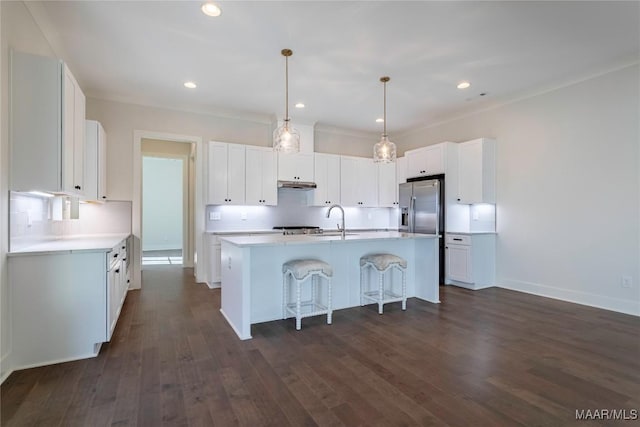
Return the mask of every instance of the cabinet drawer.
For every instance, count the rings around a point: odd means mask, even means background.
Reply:
[[[450,234],[446,235],[446,243],[448,244],[467,245],[471,245],[471,236],[465,235]]]

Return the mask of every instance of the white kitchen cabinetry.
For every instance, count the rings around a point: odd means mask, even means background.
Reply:
[[[341,199],[340,194],[341,181],[340,156],[336,155],[328,154],[315,153],[314,158],[314,177],[317,187],[314,191],[313,206],[325,206],[333,204],[340,203]]]
[[[207,281],[210,287],[218,287],[221,280],[221,244],[218,235],[210,234],[208,237],[207,251],[208,257],[208,268]]]
[[[110,340],[124,301],[128,287],[127,238],[110,250],[68,250],[10,255],[8,259],[12,334],[12,359],[15,369],[20,369],[94,357],[98,354],[102,343]]]
[[[406,178],[410,178],[434,175],[445,173],[446,161],[445,152],[446,152],[444,143],[438,144],[407,151],[405,152],[406,164]]]
[[[474,290],[495,286],[495,235],[490,233],[486,234],[455,234],[447,233],[445,244],[446,260],[446,284],[452,284]]]
[[[277,205],[277,179],[276,175],[277,165],[277,156],[273,149],[265,147],[254,147],[246,146],[246,193],[245,202],[249,205]]]
[[[85,162],[85,180],[84,193],[85,199],[95,201],[106,201],[107,197],[107,183],[106,160],[107,156],[106,147],[106,134],[104,129],[99,122],[87,119],[85,127],[86,131]]]
[[[378,172],[376,165],[372,159],[355,157],[341,156],[341,203],[343,206],[366,207],[373,207],[377,206]]]
[[[278,180],[288,181],[314,182],[314,153],[306,153],[288,154],[278,153]]]
[[[26,191],[35,190],[66,193],[70,195],[83,196],[84,176],[85,112],[86,99],[77,82],[66,65],[57,59],[12,51],[10,59],[10,120],[11,170],[10,189],[18,191]]]
[[[107,318],[106,341],[110,341],[126,297],[130,281],[128,271],[128,249],[127,240],[125,240],[106,254],[109,259],[109,266],[107,284]]]
[[[208,145],[208,204],[219,205],[227,204],[236,205],[241,205],[245,203],[245,145],[233,144],[210,141]]]
[[[496,145],[494,140],[482,138],[458,144],[458,187],[457,202],[463,204],[487,203],[496,204],[496,176],[495,172],[496,166]]]
[[[398,192],[397,173],[396,169],[397,163],[383,163],[377,164],[378,174],[378,206],[383,207],[396,207],[398,204]]]

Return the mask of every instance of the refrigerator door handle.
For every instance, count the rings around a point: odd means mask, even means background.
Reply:
[[[415,233],[415,202],[416,198],[415,196],[411,196],[410,200],[409,213],[409,232],[414,233]]]
[[[433,184],[437,191],[437,194],[435,200],[436,217],[435,226],[435,235],[439,237],[440,235],[439,225],[440,219],[440,201],[439,203],[440,195],[439,182],[437,181]]]

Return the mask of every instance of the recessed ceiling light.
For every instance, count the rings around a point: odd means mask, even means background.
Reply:
[[[184,84],[185,87],[190,89],[194,89],[198,86],[193,82],[190,81],[186,82]]]
[[[305,104],[300,102],[298,103],[297,104],[296,102],[295,107],[300,109],[305,108]]]
[[[471,86],[471,84],[467,81],[461,81],[457,86],[458,89],[465,89]]]
[[[383,123],[384,121],[384,119],[382,118],[377,118],[376,121],[378,123]]]
[[[201,9],[203,13],[207,15],[212,17],[216,17],[220,16],[222,12],[221,11],[220,7],[214,3],[210,2],[207,2],[202,5]]]

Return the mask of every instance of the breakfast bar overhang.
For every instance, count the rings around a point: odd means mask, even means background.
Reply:
[[[439,282],[438,236],[390,231],[348,234],[343,238],[339,236],[316,236],[304,235],[292,236],[274,235],[221,237],[221,312],[238,336],[244,340],[251,338],[251,324],[283,319],[282,264],[288,261],[301,258],[320,259],[330,264],[334,271],[332,293],[334,310],[360,306],[360,256],[375,253],[390,253],[404,258],[408,263],[406,275],[407,297],[414,297],[433,303],[439,303]]]

